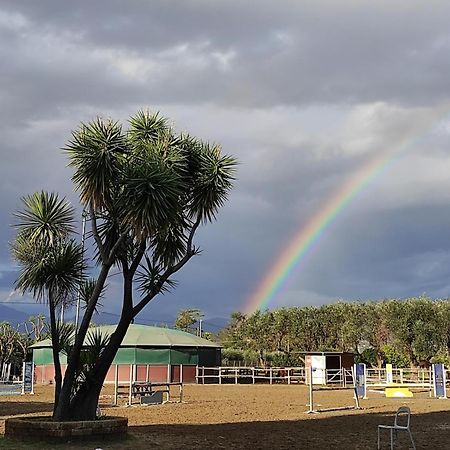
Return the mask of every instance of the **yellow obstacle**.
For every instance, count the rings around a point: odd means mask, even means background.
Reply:
[[[409,388],[403,387],[386,387],[385,390],[385,397],[413,397],[413,393],[412,392]]]

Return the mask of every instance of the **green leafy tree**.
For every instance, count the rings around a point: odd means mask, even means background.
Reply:
[[[219,339],[226,348],[242,348],[245,339],[244,335],[246,327],[246,321],[247,319],[246,315],[239,312],[233,312],[231,315],[230,323],[223,329],[219,332]]]
[[[48,337],[49,333],[48,324],[44,315],[43,314],[39,314],[34,316],[30,316],[22,325],[26,335],[34,342],[40,341]]]
[[[427,365],[434,361],[448,361],[450,344],[450,303],[449,299],[433,300],[424,296],[404,299],[386,299],[379,301],[353,302],[339,301],[333,304],[280,309],[271,311],[258,311],[247,316],[238,312],[233,314],[229,324],[220,334],[222,345],[227,348],[253,352],[258,355],[255,364],[265,364],[278,362],[286,364],[301,364],[302,353],[306,351],[348,351],[356,353],[356,360],[375,366],[381,367],[384,363],[389,362],[400,367],[422,365]]]
[[[222,350],[222,364],[227,365],[233,365],[231,366],[239,365],[244,359],[244,357],[243,350],[231,348],[226,348]]]
[[[197,323],[205,316],[199,309],[183,309],[178,312],[177,317],[175,323],[175,328],[186,331],[190,331],[192,326]]]
[[[387,363],[391,364],[395,367],[402,368],[410,366],[410,362],[407,354],[402,349],[395,345],[388,344],[383,347],[384,360],[386,364]]]
[[[219,146],[206,143],[188,135],[177,135],[166,120],[158,114],[139,112],[129,120],[129,128],[125,131],[117,121],[99,119],[82,125],[73,134],[65,149],[74,172],[72,179],[79,194],[82,206],[89,212],[90,224],[87,245],[92,245],[95,251],[96,281],[68,354],[67,365],[59,397],[55,403],[55,420],[87,420],[95,418],[101,387],[115,355],[132,321],[158,294],[166,292],[176,284],[172,277],[200,251],[194,244],[194,237],[199,226],[215,219],[219,209],[223,206],[232,187],[236,162],[234,158],[222,154]],[[108,339],[97,340],[103,344],[94,362],[87,365],[82,362],[83,345],[108,276],[113,266],[121,272],[123,286],[122,309],[117,327]],[[37,284],[37,288],[23,276],[24,287],[39,295],[44,289],[48,295],[53,292],[45,283]],[[70,214],[67,220],[60,221],[70,236],[73,228]],[[48,296],[51,315],[60,297],[55,298]],[[21,239],[24,233],[20,231],[16,239]],[[79,371],[84,364],[84,373]]]
[[[18,335],[17,331],[13,328],[9,322],[0,322],[0,375],[2,371],[5,364],[11,364],[14,354],[16,347]]]

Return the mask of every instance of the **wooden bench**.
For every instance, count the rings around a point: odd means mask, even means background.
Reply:
[[[131,396],[139,399],[142,404],[142,397],[150,396],[156,392],[160,392],[167,395],[166,401],[169,402],[171,401],[171,386],[179,386],[179,395],[178,402],[181,403],[183,395],[183,382],[160,382],[156,383],[150,382],[134,382],[132,385]]]

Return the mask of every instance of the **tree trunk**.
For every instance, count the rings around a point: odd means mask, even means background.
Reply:
[[[85,337],[87,332],[99,297],[104,285],[111,266],[103,264],[94,291],[86,309],[79,329],[76,335],[74,345],[68,357],[66,370],[58,404],[55,409],[54,416],[55,420],[66,420],[70,418],[70,403],[77,370],[79,365],[80,355]]]
[[[53,296],[50,291],[48,295],[49,303],[50,327],[51,331],[52,349],[54,365],[55,373],[55,393],[54,402],[53,417],[55,417],[56,410],[58,405],[60,396],[62,381],[62,377],[60,361],[59,356],[59,340],[57,330],[57,325],[55,311],[55,306]]]
[[[94,420],[96,417],[97,406],[101,390],[108,371],[128,329],[132,319],[131,315],[127,316],[122,316],[116,329],[91,372],[90,381],[85,382],[70,402],[69,407],[58,409],[58,420]]]

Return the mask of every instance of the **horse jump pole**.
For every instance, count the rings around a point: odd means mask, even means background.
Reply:
[[[309,368],[309,409],[307,412],[307,414],[316,414],[317,412],[318,411],[314,410],[313,396],[313,371],[312,364]]]

